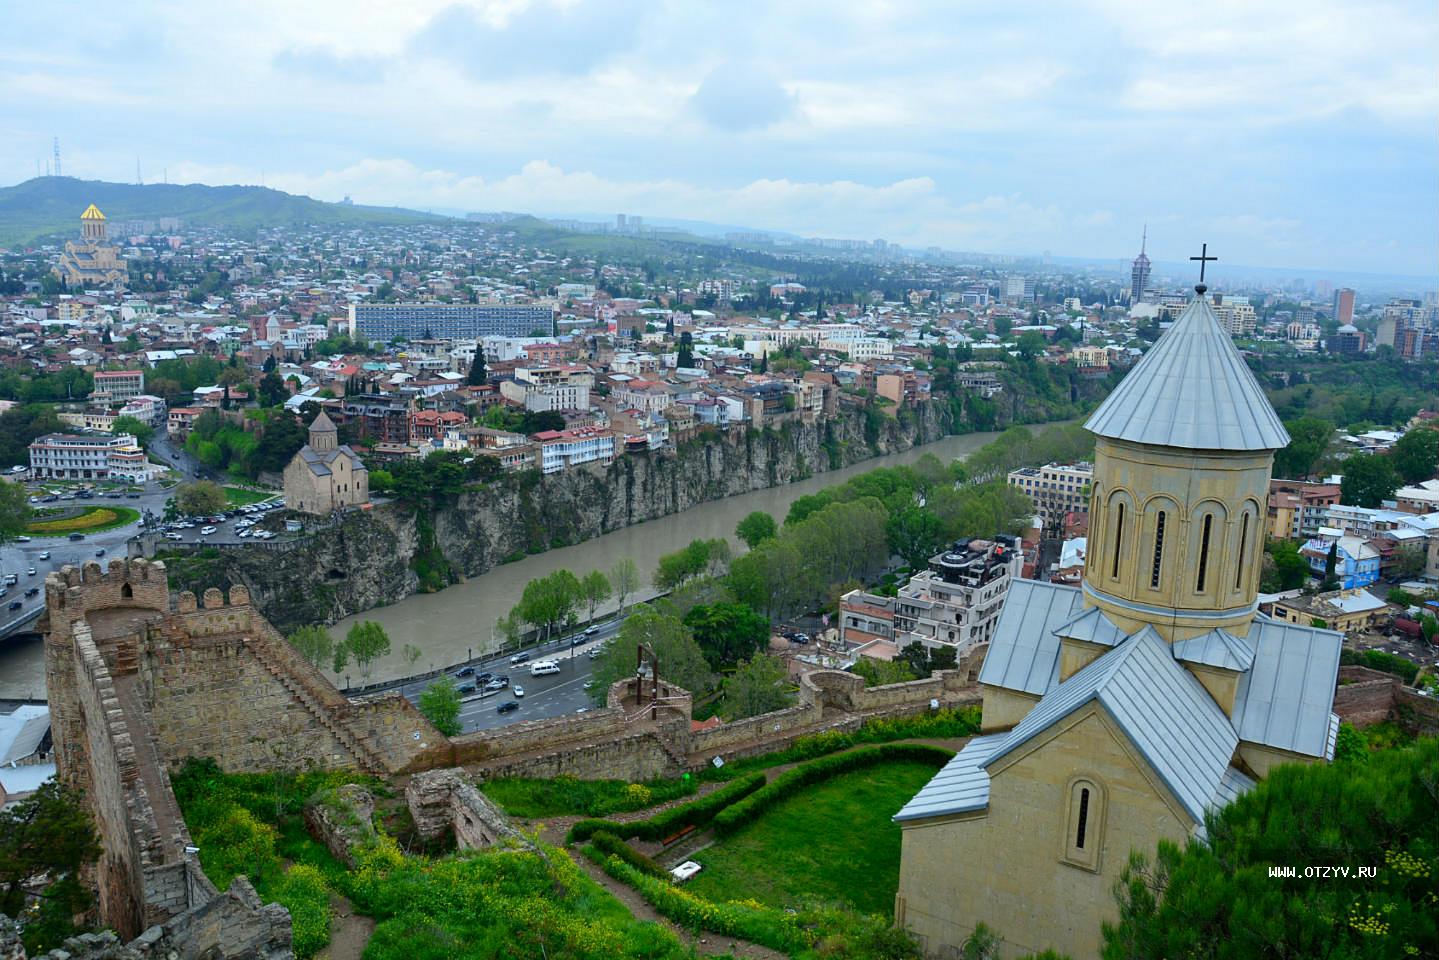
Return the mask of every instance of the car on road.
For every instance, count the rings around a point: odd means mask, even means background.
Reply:
[[[523,686],[515,685],[511,691],[513,697],[520,698],[525,697],[525,692]]]
[[[573,647],[577,646],[586,641],[586,637],[582,635],[576,635],[570,639],[570,646]]]
[[[456,672],[455,677],[464,677],[473,675],[475,672],[474,666],[465,666]]]
[[[583,632],[586,637],[592,636],[598,633],[600,628],[597,626],[593,625],[586,628]]]
[[[37,574],[37,569],[33,566],[28,566],[26,572],[27,576],[33,576]]]
[[[460,685],[457,689],[457,692],[461,694],[468,694],[476,692],[476,686],[473,682]]]
[[[23,602],[19,600],[9,602],[9,610],[13,611],[21,609],[23,605]]]
[[[31,542],[31,538],[27,536],[22,536],[15,537],[15,541],[19,543],[27,543]]]
[[[207,536],[215,533],[217,529],[213,526],[208,526],[208,525],[201,528],[199,532],[201,536]]]
[[[515,711],[519,709],[520,704],[514,700],[510,700],[498,705],[496,709],[497,713],[503,714]]]
[[[85,535],[77,532],[73,532],[69,534],[67,539],[71,541],[81,541],[85,539]]]
[[[9,573],[4,575],[3,580],[4,584],[11,585],[18,583],[18,574]]]
[[[24,596],[28,598],[36,596],[39,594],[40,590],[38,587],[32,587],[25,590]]]
[[[106,555],[106,548],[100,548],[96,550],[95,555],[97,557],[102,557]]]
[[[603,647],[593,647],[588,653],[588,657],[593,660],[598,658],[603,654]]]
[[[141,493],[130,493],[125,495],[127,499],[141,499]]]
[[[530,659],[530,654],[527,652],[521,652],[514,655],[510,658],[510,663],[513,665],[517,665],[526,662]]]
[[[587,690],[592,688],[596,685],[597,681],[593,678],[589,678],[582,684],[583,688]]]
[[[557,674],[561,672],[560,664],[556,661],[552,660],[544,660],[533,663],[530,668],[530,672],[532,676],[540,676],[552,674]]]
[[[491,692],[501,690],[509,686],[508,678],[498,677],[487,681],[484,685],[484,691]]]
[[[55,502],[60,499],[57,495],[51,494],[41,498],[41,502],[47,502],[45,503]]]
[[[51,552],[47,550],[48,551],[43,551],[38,555],[38,559],[43,560],[41,561],[49,560],[51,556]]]

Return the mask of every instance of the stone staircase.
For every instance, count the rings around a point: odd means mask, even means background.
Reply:
[[[316,723],[330,734],[349,754],[357,767],[366,772],[382,774],[387,772],[387,766],[382,757],[356,736],[335,716],[335,711],[303,683],[297,680],[286,664],[281,662],[272,649],[268,639],[248,637],[242,638],[245,646],[265,668],[307,712]]]

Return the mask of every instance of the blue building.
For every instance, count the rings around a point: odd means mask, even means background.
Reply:
[[[351,337],[361,336],[368,340],[386,342],[398,339],[409,341],[429,338],[456,340],[481,338],[487,336],[526,337],[538,329],[544,337],[553,332],[554,310],[550,305],[522,304],[478,304],[404,303],[398,304],[356,304],[349,308],[349,332]]]
[[[1322,537],[1307,541],[1300,553],[1308,560],[1313,576],[1323,580],[1332,544],[1335,550],[1335,568],[1334,575],[1341,588],[1348,589],[1367,586],[1379,580],[1381,557],[1377,550],[1357,536],[1343,536],[1336,539],[1332,537]]]

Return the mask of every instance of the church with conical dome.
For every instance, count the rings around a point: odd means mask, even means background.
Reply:
[[[119,255],[118,248],[108,242],[105,215],[91,203],[81,215],[81,241],[68,241],[52,273],[69,288],[76,289],[123,284],[128,278],[128,264]]]
[[[1339,633],[1276,621],[1258,612],[1257,595],[1264,542],[1264,505],[1274,452],[1290,441],[1282,424],[1220,323],[1201,283],[1183,313],[1084,425],[1096,436],[1088,558],[1081,587],[1017,580],[1011,587],[982,670],[983,730],[895,815],[902,830],[902,861],[895,920],[920,938],[928,956],[954,956],[980,923],[1003,937],[1002,956],[1014,957],[1051,948],[1078,960],[1099,956],[1102,922],[1117,919],[1113,889],[1133,850],[1152,857],[1159,841],[1203,837],[1205,814],[1247,791],[1280,763],[1332,760],[1339,720],[1332,710],[1342,639]]]

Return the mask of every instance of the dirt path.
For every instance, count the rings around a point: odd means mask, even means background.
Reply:
[[[373,918],[356,913],[351,904],[345,897],[332,892],[330,901],[332,910],[331,939],[329,945],[317,955],[328,960],[360,960],[377,924]]]

